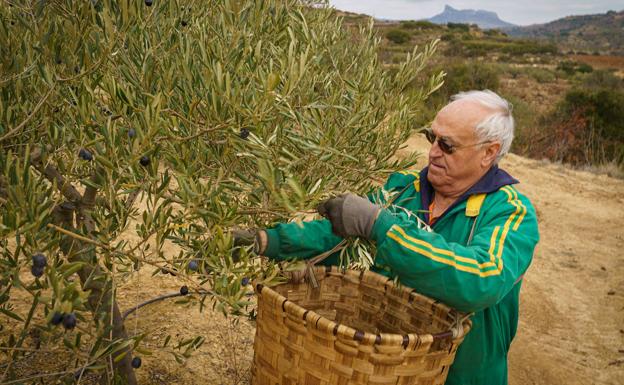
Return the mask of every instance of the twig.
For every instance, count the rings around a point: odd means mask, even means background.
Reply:
[[[2,385],[7,385],[21,383],[25,383],[29,381],[29,380],[33,380],[39,378],[49,377],[54,376],[59,376],[73,373],[74,372],[68,370],[66,371],[51,373],[42,374],[25,378],[15,380],[6,382],[3,382]]]
[[[0,80],[0,85],[2,85],[20,77],[35,68],[36,66],[35,64],[31,64],[30,66],[24,69],[21,73],[10,76],[4,79]]]
[[[167,294],[156,297],[146,301],[131,308],[127,310],[123,313],[122,317],[124,320],[131,314],[137,310],[145,306],[165,299],[180,296],[182,296],[182,294],[178,292],[175,293]]]
[[[125,311],[122,316],[124,320],[131,314],[140,308],[153,303],[158,302],[165,299],[181,296],[186,296],[179,292],[175,292],[177,293],[172,293],[159,296],[146,301],[131,308]],[[198,294],[206,295],[207,294],[215,294],[208,290],[199,290]],[[189,295],[189,293],[185,295]]]
[[[92,244],[103,248],[108,250],[109,251],[114,251],[109,246],[83,236],[70,231],[63,228],[54,224],[49,223],[47,226],[62,233],[78,240]]]
[[[31,112],[29,116],[17,126],[10,130],[4,135],[0,138],[0,142],[1,142],[12,136],[22,129],[35,115],[51,94],[54,89],[54,86],[52,86]]]

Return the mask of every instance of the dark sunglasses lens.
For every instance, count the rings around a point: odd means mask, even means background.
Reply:
[[[438,139],[437,141],[438,145],[443,152],[447,154],[451,154],[455,151],[455,147],[453,145],[449,144],[444,140],[442,139]],[[425,135],[428,141],[432,144],[436,141],[437,137],[436,136],[431,129],[427,129],[426,131],[425,129]]]
[[[436,137],[432,130],[430,129],[426,129],[425,132],[426,139],[432,144],[435,142]]]
[[[448,144],[445,140],[440,140],[442,139],[438,140],[438,145],[443,152],[447,154],[451,154],[453,153],[455,149],[453,145]]]

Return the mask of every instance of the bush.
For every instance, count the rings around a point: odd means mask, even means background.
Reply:
[[[585,63],[579,63],[574,61],[564,60],[557,64],[556,69],[563,72],[568,76],[572,76],[576,73],[589,73],[593,71],[593,67]]]
[[[576,70],[577,72],[582,73],[588,73],[593,72],[593,68],[591,65],[584,63],[580,63],[582,64],[579,64]]]
[[[447,74],[442,92],[446,94],[447,98],[460,91],[489,89],[496,92],[499,87],[500,72],[494,66],[477,62],[470,62],[465,64],[458,64],[449,66],[446,70]]]
[[[402,44],[407,42],[411,40],[411,36],[409,33],[399,29],[394,28],[396,29],[390,29],[387,33],[386,31],[385,37],[392,42],[396,44]]]
[[[611,72],[606,70],[597,70],[585,75],[582,79],[582,87],[587,89],[598,90],[604,89],[614,91],[616,91],[624,89],[624,79],[621,78],[615,75]]]
[[[548,69],[536,67],[529,67],[524,70],[528,75],[536,81],[540,83],[547,83],[554,82],[557,78],[555,73]]]
[[[578,88],[568,91],[563,99],[552,113],[543,118],[539,124],[543,128],[541,132],[533,136],[529,152],[531,156],[540,158],[546,157],[552,160],[565,162],[577,165],[598,164],[613,162],[621,165],[624,161],[624,92],[619,90],[597,89],[591,90]]]
[[[469,32],[470,30],[470,26],[469,24],[461,23],[454,23],[450,22],[446,24],[449,29],[461,30],[459,31]]]
[[[508,35],[504,32],[498,29],[487,29],[483,31],[484,35],[490,37],[507,37]]]
[[[433,30],[439,30],[443,28],[443,27],[437,24],[425,20],[413,21],[415,20],[411,20],[409,21],[403,21],[400,23],[402,28],[409,29]]]
[[[536,55],[539,54],[554,54],[558,52],[556,45],[529,40],[505,40],[501,41],[483,40],[468,40],[463,42],[463,48],[466,55],[471,56],[482,56],[494,52],[504,53],[515,56],[530,54]]]

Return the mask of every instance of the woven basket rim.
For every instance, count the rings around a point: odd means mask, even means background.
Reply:
[[[323,267],[315,266],[313,270],[316,276],[323,276],[340,274],[344,277],[350,272],[358,272],[350,275],[353,277],[358,276],[361,281],[365,276],[369,275],[385,278],[384,285],[386,291],[390,288],[401,290],[405,294],[409,295],[411,303],[415,297],[422,297],[432,301],[434,307],[438,307],[447,312],[456,320],[455,324],[448,330],[438,333],[410,333],[406,334],[386,333],[375,334],[357,329],[331,320],[311,310],[306,309],[283,296],[268,286],[258,283],[254,287],[259,296],[266,296],[276,304],[281,304],[282,311],[308,322],[312,322],[314,328],[320,332],[327,333],[347,339],[351,339],[367,345],[401,345],[405,348],[417,345],[428,340],[432,341],[449,338],[454,340],[463,338],[469,331],[472,325],[469,314],[458,311],[439,301],[419,293],[415,290],[404,285],[397,286],[392,279],[371,271],[361,271],[330,266]],[[280,286],[293,282],[289,281],[272,287]]]

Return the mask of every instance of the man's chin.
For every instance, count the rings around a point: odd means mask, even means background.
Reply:
[[[443,185],[446,179],[446,168],[430,163],[429,165],[427,177],[428,181],[435,187],[438,186]]]

